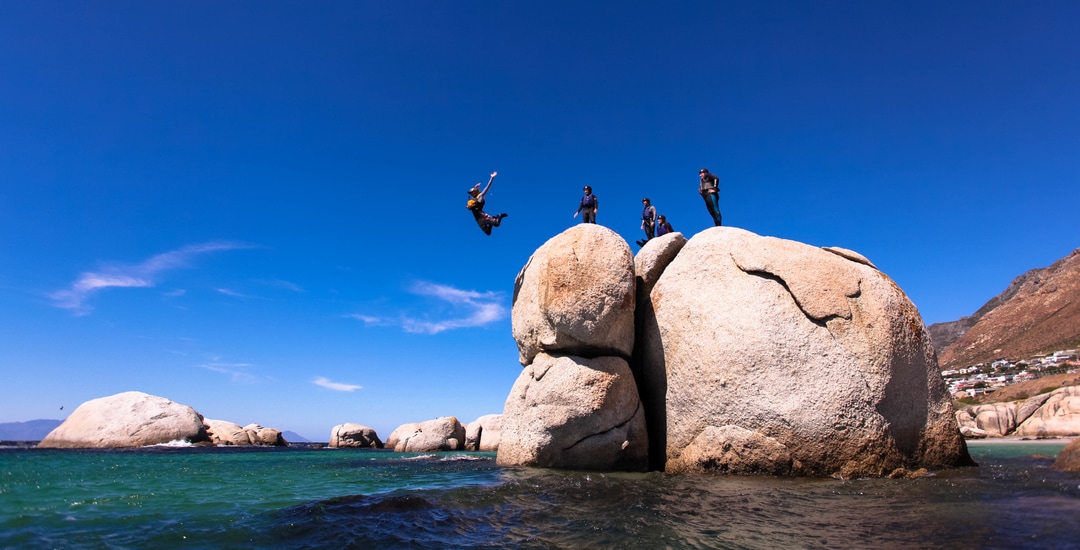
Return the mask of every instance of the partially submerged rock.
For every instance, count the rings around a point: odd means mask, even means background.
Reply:
[[[502,439],[498,450],[497,463],[501,465],[601,470],[646,470],[648,447],[644,413],[641,407],[633,377],[625,360],[615,357],[583,358],[569,355],[555,356],[541,354],[523,371],[511,391],[504,408]]]
[[[524,368],[505,403],[497,462],[502,465],[611,470],[645,470],[648,464],[648,439],[644,414],[634,377],[627,363],[633,353],[635,333],[635,280],[633,258],[628,244],[609,228],[583,223],[552,238],[536,251],[516,279],[511,325]],[[648,243],[645,249],[661,251],[661,244]]]
[[[182,405],[165,398],[132,391],[95,399],[83,403],[59,426],[37,445],[42,448],[114,448],[137,447],[175,442],[199,443],[209,441],[202,417],[190,406]]]
[[[213,445],[226,446],[246,446],[250,445],[261,446],[287,446],[288,444],[282,435],[281,431],[273,428],[267,428],[257,424],[253,424],[243,427],[231,422],[218,420],[205,419],[204,423],[207,428],[207,433]]]
[[[382,449],[384,445],[373,428],[364,425],[353,423],[344,423],[336,426],[332,429],[328,446],[332,448],[344,448],[348,447],[369,448]]]
[[[688,241],[680,234],[650,240],[628,266],[628,245],[605,228],[584,224],[554,237],[538,249],[517,277],[513,313],[513,332],[524,369],[506,402],[499,464],[569,468],[638,469],[645,456],[654,470],[782,475],[907,476],[926,467],[947,467],[972,464],[919,312],[895,284],[861,254],[841,248],[820,248],[725,227],[708,229]],[[632,378],[619,365],[629,341]],[[589,440],[604,442],[588,452],[570,452]],[[648,436],[641,435],[637,410],[644,410]],[[636,333],[625,336],[626,317],[632,317]],[[636,284],[626,284],[628,272]],[[639,450],[648,441],[648,453]]]
[[[472,451],[483,451],[488,452],[497,451],[501,440],[502,426],[502,414],[491,414],[482,416],[475,421],[466,425],[465,450]]]
[[[463,450],[465,441],[465,430],[456,417],[450,416],[418,423],[412,423],[404,424],[395,429],[387,439],[386,446],[391,447],[397,452],[423,452],[454,451]]]
[[[918,311],[893,281],[864,261],[797,242],[755,235],[743,230],[725,227],[706,230],[690,240],[663,272],[650,294],[653,320],[645,329],[641,369],[652,379],[664,378],[667,390],[648,420],[665,426],[667,471],[762,471],[759,455],[701,453],[701,436],[709,430],[737,428],[763,436],[770,443],[762,447],[776,457],[775,471],[783,471],[790,455],[792,473],[809,475],[882,476],[898,468],[953,466],[970,462],[932,347]]]
[[[1053,465],[1053,468],[1061,471],[1080,472],[1080,438],[1068,444],[1059,454]]]

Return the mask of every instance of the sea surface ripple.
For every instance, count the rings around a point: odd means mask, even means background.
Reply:
[[[907,480],[869,479],[848,480],[762,477],[673,476],[657,472],[634,474],[501,468],[490,453],[403,454],[369,450],[213,448],[153,448],[119,451],[71,451],[0,447],[0,548],[146,548],[183,546],[197,548],[779,548],[902,548],[1077,548],[1080,544],[1080,476],[1049,468],[1062,444],[1033,443],[1029,445],[972,445],[972,453],[980,467],[939,471],[928,477]]]

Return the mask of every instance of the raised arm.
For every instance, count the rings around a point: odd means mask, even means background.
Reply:
[[[479,196],[486,196],[486,194],[490,188],[497,174],[497,171],[493,171],[490,176],[489,182],[487,184],[481,192]]]

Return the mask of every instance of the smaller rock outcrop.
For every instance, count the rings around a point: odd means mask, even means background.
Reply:
[[[204,422],[208,436],[214,445],[223,446],[246,446],[250,445],[263,446],[288,446],[287,442],[282,435],[281,431],[273,428],[266,428],[257,424],[253,424],[243,427],[231,422],[219,420],[205,419]]]
[[[491,414],[482,416],[475,421],[466,425],[465,450],[470,451],[481,451],[490,452],[497,451],[500,443],[502,430],[502,414]]]
[[[678,460],[669,462],[669,473],[717,473],[743,475],[791,475],[796,469],[794,459],[784,444],[759,432],[752,431],[736,426],[729,425],[721,427],[707,426],[683,451]]]
[[[450,416],[418,423],[412,423],[404,424],[395,429],[387,439],[386,446],[393,448],[395,452],[423,452],[454,451],[463,450],[465,441],[465,430],[456,417]]]
[[[1067,437],[1080,435],[1080,386],[1069,386],[1023,400],[970,406],[956,411],[956,417],[962,433],[967,438],[999,437],[1010,436],[1035,437]]]
[[[1080,435],[1080,386],[1062,387],[1050,393],[1037,409],[1017,426],[1015,435],[1031,437],[1052,437]]]
[[[373,428],[364,425],[353,423],[346,423],[335,426],[332,430],[328,444],[328,447],[335,448],[369,448],[382,449],[384,445]]]
[[[644,471],[648,465],[648,442],[644,414],[632,374],[626,361],[618,357],[601,357],[590,359],[573,356],[555,356],[540,354],[523,372],[511,390],[504,407],[502,439],[498,450],[497,463],[501,465],[578,469]]]
[[[95,399],[83,403],[59,426],[37,445],[42,448],[114,448],[137,447],[181,441],[192,443],[208,442],[209,438],[201,415],[189,406],[179,404],[165,398],[133,391]]]
[[[1052,466],[1055,470],[1074,472],[1080,472],[1080,438],[1068,444],[1059,454],[1056,460]]]
[[[648,295],[668,264],[672,261],[687,242],[686,238],[679,232],[674,232],[649,240],[634,258],[634,269],[637,279],[637,296],[647,301]],[[642,305],[639,300],[638,305]]]

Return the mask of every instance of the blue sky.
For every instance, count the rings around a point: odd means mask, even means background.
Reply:
[[[905,290],[929,324],[969,315],[1028,269],[1046,266],[1080,246],[1075,212],[1080,200],[1080,4],[1073,2],[317,2],[0,2],[0,372],[0,422],[62,417],[87,400],[132,389],[172,398],[212,418],[271,426],[325,441],[333,424],[359,421],[385,437],[399,424],[453,414],[464,422],[499,411],[520,369],[509,320],[514,277],[538,245],[580,220],[572,218],[582,186],[591,184],[600,200],[599,222],[631,241],[639,238],[640,199],[646,195],[688,237],[711,225],[696,188],[701,166],[720,175],[724,224],[820,246],[841,246],[865,254]],[[490,238],[478,229],[464,205],[468,188],[498,170],[487,210],[511,214]]]

